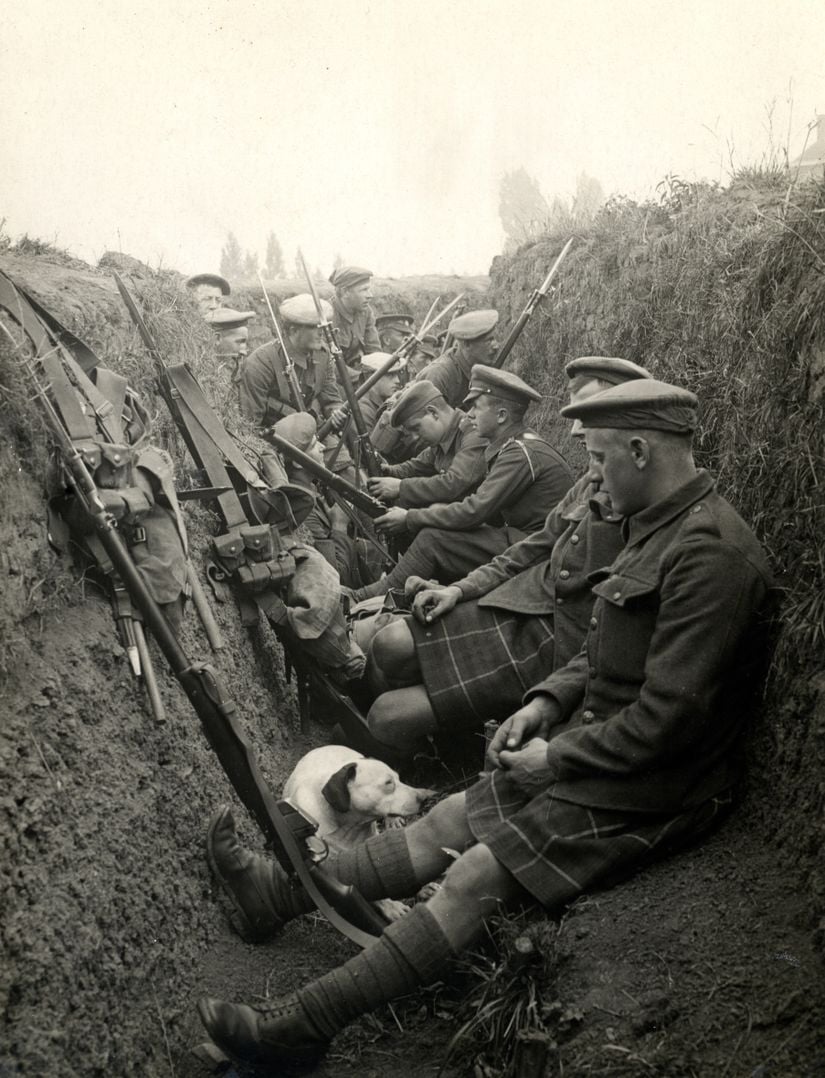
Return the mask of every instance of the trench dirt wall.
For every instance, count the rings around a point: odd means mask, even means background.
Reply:
[[[556,414],[566,395],[565,362],[579,355],[620,355],[646,366],[656,377],[686,386],[698,394],[703,411],[696,444],[699,462],[717,476],[720,490],[753,526],[770,556],[780,586],[775,655],[751,747],[748,813],[791,863],[799,864],[807,881],[811,918],[822,938],[825,908],[825,740],[825,423],[825,184],[814,182],[788,190],[787,181],[755,177],[727,190],[673,183],[660,203],[639,205],[622,199],[609,204],[590,225],[574,229],[575,242],[552,292],[529,323],[508,364],[543,391],[540,424],[583,466],[585,458],[570,442],[567,423]],[[497,257],[491,271],[491,301],[511,325],[570,234],[549,234],[510,257]]]
[[[0,981],[0,1073],[43,1077],[175,1074],[192,1022],[190,1002],[200,958],[215,940],[224,916],[215,900],[203,857],[204,824],[216,804],[232,799],[228,784],[202,736],[198,720],[156,649],[153,653],[168,721],[156,727],[118,641],[109,603],[68,555],[57,557],[47,543],[44,491],[48,466],[47,433],[22,372],[23,353],[0,334],[0,827],[0,903],[3,913]],[[239,429],[229,370],[214,361],[212,333],[194,312],[175,274],[153,273],[126,256],[111,256],[97,269],[31,243],[24,250],[0,252],[0,267],[95,348],[106,364],[127,375],[155,413],[156,437],[174,456],[180,474],[193,467],[154,389],[151,366],[116,292],[110,269],[120,269],[168,360],[189,361],[211,398]],[[212,658],[239,710],[266,778],[278,789],[295,760],[301,740],[294,690],[285,680],[280,648],[267,628],[242,630],[234,605],[213,605],[227,645]],[[185,510],[194,560],[203,554],[218,520],[203,504],[187,503]],[[420,318],[441,289],[447,299],[463,281],[416,281],[401,297]],[[191,657],[209,658],[209,647],[191,608],[181,634],[184,648]],[[263,308],[259,290],[240,291],[231,301]],[[379,282],[379,297],[389,304],[394,286]],[[300,290],[286,282],[274,286],[275,297]],[[483,281],[466,283],[475,295],[483,295]],[[267,336],[263,321],[255,327],[260,340]]]

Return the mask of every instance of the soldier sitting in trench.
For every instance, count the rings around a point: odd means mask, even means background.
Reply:
[[[441,977],[450,960],[477,939],[485,920],[503,904],[538,903],[555,914],[582,892],[639,867],[655,855],[704,834],[728,808],[739,775],[754,673],[761,661],[762,616],[772,582],[763,551],[751,531],[693,460],[691,445],[698,401],[692,392],[644,378],[605,390],[561,413],[582,421],[593,474],[624,520],[626,545],[611,567],[597,573],[596,599],[584,648],[573,660],[530,688],[520,708],[502,724],[489,749],[493,769],[465,792],[447,797],[407,829],[387,831],[350,850],[330,855],[329,866],[340,881],[357,887],[366,899],[404,898],[446,870],[444,885],[349,961],[281,1000],[252,1006],[204,998],[198,1008],[211,1038],[232,1057],[279,1067],[316,1064],[335,1035],[358,1016]],[[287,920],[311,908],[305,895],[292,887],[279,865],[240,846],[228,809],[215,827],[212,854],[223,884],[257,929],[276,932]]]
[[[526,424],[525,417],[529,403],[540,400],[540,394],[515,374],[476,364],[466,399],[477,435],[488,443],[484,451],[486,474],[475,490],[460,500],[413,504],[410,508],[395,506],[375,521],[378,527],[393,533],[414,538],[387,577],[356,593],[356,601],[404,588],[407,578],[414,575],[448,584],[486,562],[528,534],[541,528],[548,512],[559,503],[573,483],[573,475],[560,453]],[[408,427],[414,419],[403,411],[404,400],[400,401],[392,420]],[[370,484],[372,491],[385,496],[387,479],[375,479]],[[407,392],[413,396],[425,382],[415,382]],[[399,475],[407,465],[393,466],[392,474]]]
[[[415,577],[407,582],[408,593],[416,592],[412,618],[397,618],[373,638],[368,669],[373,687],[379,694],[366,717],[375,743],[358,746],[379,756],[409,753],[420,738],[443,729],[479,729],[486,720],[496,720],[510,714],[529,685],[574,657],[584,640],[593,600],[588,575],[612,562],[622,548],[621,519],[588,470],[549,513],[542,527],[450,586],[438,586]],[[571,405],[580,403],[609,386],[651,376],[643,367],[622,358],[594,356],[577,358],[566,365]],[[583,440],[582,422],[574,420],[572,437]]]

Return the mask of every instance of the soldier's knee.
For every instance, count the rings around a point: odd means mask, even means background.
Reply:
[[[467,821],[465,794],[456,793],[438,802],[420,822],[426,830],[431,843],[436,845],[462,849],[472,838]]]
[[[404,619],[391,622],[378,631],[373,640],[370,653],[373,660],[383,672],[391,676],[393,668],[408,662],[415,649],[412,636]]]
[[[495,857],[489,848],[483,844],[475,844],[451,865],[446,874],[442,887],[446,894],[447,899],[460,904],[472,903],[481,905],[486,913],[487,908],[509,897],[515,886],[513,878],[509,872]]]

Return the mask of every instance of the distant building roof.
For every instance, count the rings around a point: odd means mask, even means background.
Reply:
[[[791,170],[801,179],[812,175],[825,173],[825,115],[819,114],[817,118],[814,141],[809,142],[802,154],[791,163]]]

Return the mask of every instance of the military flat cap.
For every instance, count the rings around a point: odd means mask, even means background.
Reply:
[[[230,330],[244,326],[255,317],[255,311],[238,311],[230,308],[222,307],[207,313],[206,320],[215,330]]]
[[[317,424],[313,416],[305,412],[296,412],[279,420],[272,428],[278,435],[302,451],[307,452],[311,446],[317,434]]]
[[[579,419],[584,428],[647,429],[678,433],[686,433],[694,430],[697,424],[698,398],[691,392],[680,387],[652,379],[638,379],[605,389],[581,403],[569,405],[561,409],[561,415],[571,419]]]
[[[570,380],[579,377],[596,378],[602,381],[615,385],[638,379],[651,379],[652,375],[644,368],[626,359],[614,357],[588,356],[574,359],[565,365],[565,372]]]
[[[408,385],[390,414],[391,425],[395,428],[401,428],[406,422],[422,413],[428,405],[435,401],[444,401],[443,397],[435,385],[427,380],[418,380]]]
[[[491,309],[483,309],[470,311],[456,317],[449,324],[448,331],[453,337],[459,340],[474,340],[485,336],[491,332],[497,324],[499,318],[498,311]]]
[[[317,310],[312,296],[307,293],[303,293],[284,300],[279,307],[279,314],[284,322],[296,325],[317,327],[320,323]],[[320,303],[325,322],[332,319],[332,306],[325,300],[321,299]]]
[[[405,313],[386,313],[375,316],[376,325],[380,328],[396,328],[403,332],[410,332],[414,325],[414,318],[411,314]]]
[[[336,288],[344,289],[349,288],[368,280],[373,276],[373,272],[363,267],[351,266],[345,266],[333,271],[329,278],[330,283]]]
[[[361,361],[362,366],[367,369],[370,374],[375,372],[385,363],[390,359],[391,353],[383,352],[376,352],[362,356]],[[397,357],[395,362],[386,373],[394,372],[401,369],[403,362],[400,357]]]
[[[515,401],[525,405],[541,399],[541,394],[512,372],[476,363],[471,369],[469,389],[463,403],[467,404],[482,395],[490,395],[503,399]]]
[[[185,282],[186,287],[190,288],[194,288],[202,284],[218,287],[224,296],[229,295],[231,291],[229,283],[223,276],[217,274],[207,273],[201,273],[188,277]]]

